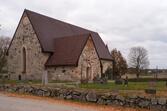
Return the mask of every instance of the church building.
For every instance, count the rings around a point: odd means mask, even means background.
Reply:
[[[22,16],[9,46],[7,54],[8,66],[8,72],[11,79],[34,80],[42,80],[43,73],[47,73],[48,80],[71,81],[78,81],[85,80],[92,81],[94,77],[99,76],[106,71],[108,67],[112,68],[113,64],[111,56],[107,46],[104,43],[97,32],[91,31],[68,23],[43,15],[37,13],[29,10],[24,10]]]

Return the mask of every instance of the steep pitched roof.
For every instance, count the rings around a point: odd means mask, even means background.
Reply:
[[[54,45],[57,38],[72,36],[79,35],[87,34],[91,34],[92,38],[93,41],[98,55],[100,59],[112,60],[112,59],[109,52],[105,46],[104,42],[102,40],[98,34],[98,33],[92,31],[67,23],[51,18],[28,10],[23,11],[25,12],[30,20],[31,23],[36,33],[42,48],[42,51],[45,52],[53,52],[55,51],[55,47]],[[79,38],[81,38],[80,36]]]
[[[54,51],[53,55],[49,58],[45,65],[48,66],[58,66],[69,65],[73,65],[77,66],[77,65],[80,55],[81,54],[84,47],[90,35],[88,34],[83,34],[85,35],[80,35],[72,36],[57,38],[54,40]]]

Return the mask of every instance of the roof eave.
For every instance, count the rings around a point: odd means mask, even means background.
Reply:
[[[48,68],[51,67],[66,67],[64,66],[73,67],[77,67],[79,65],[75,64],[62,64],[58,65],[60,64],[52,65],[47,64],[44,66]]]
[[[113,59],[105,58],[100,58],[100,60],[112,61],[115,61]]]

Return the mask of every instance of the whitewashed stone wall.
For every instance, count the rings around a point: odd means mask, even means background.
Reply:
[[[43,53],[39,42],[37,37],[27,16],[24,14],[22,19],[15,34],[15,36],[10,47],[8,54],[8,71],[11,77],[11,79],[18,79],[18,75],[22,75],[22,79],[41,79],[43,71],[44,71],[44,65],[46,61],[48,58],[49,54]],[[23,73],[23,47],[25,47],[26,51],[26,73]]]

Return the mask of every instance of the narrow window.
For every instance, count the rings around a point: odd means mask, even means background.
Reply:
[[[18,78],[18,80],[21,80],[21,75],[19,75]]]
[[[23,56],[22,54],[23,58],[22,56],[23,60],[23,73],[26,73],[26,50],[24,46],[23,48]]]

